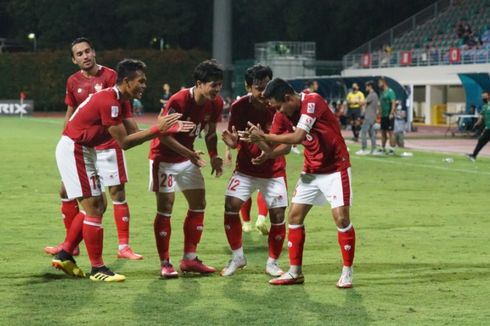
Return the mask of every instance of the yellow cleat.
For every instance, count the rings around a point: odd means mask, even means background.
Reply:
[[[256,230],[260,233],[265,236],[269,234],[269,231],[268,226],[267,226],[265,217],[261,215],[259,215],[256,222],[255,226]]]
[[[101,271],[96,273],[92,275],[90,275],[90,280],[94,281],[113,282],[120,282],[125,281],[126,277],[123,275],[105,271]]]
[[[76,265],[76,262],[68,259],[66,260],[62,260],[57,257],[52,260],[52,266],[60,270],[61,270],[68,275],[75,277],[81,277],[81,278],[85,277],[85,273]]]

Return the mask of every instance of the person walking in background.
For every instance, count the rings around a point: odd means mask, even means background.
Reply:
[[[354,138],[353,140],[357,143],[359,136],[359,129],[361,122],[361,106],[365,99],[364,94],[360,91],[357,83],[353,83],[351,92],[348,93],[346,99],[348,107],[348,118],[350,121]]]
[[[378,96],[374,89],[374,81],[368,81],[365,86],[368,93],[367,97],[363,103],[364,109],[364,120],[361,129],[361,140],[362,148],[355,154],[359,155],[374,154],[376,147],[376,132],[375,128],[376,118],[378,113],[378,109],[379,101]],[[369,152],[367,149],[367,138],[368,134],[371,141],[371,149]]]
[[[170,99],[171,95],[172,95],[170,91],[171,89],[169,84],[168,83],[164,83],[162,87],[163,93],[162,92],[162,97],[160,100],[160,102],[162,105],[164,107],[169,99]]]
[[[490,141],[490,114],[489,95],[489,91],[482,91],[482,99],[484,103],[481,109],[479,117],[473,128],[474,129],[483,123],[484,123],[485,128],[483,132],[479,138],[476,146],[472,154],[466,154],[467,158],[474,162],[482,148]]]

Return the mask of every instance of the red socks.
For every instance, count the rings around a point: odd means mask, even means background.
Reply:
[[[229,244],[232,250],[236,250],[242,247],[242,228],[240,220],[238,213],[231,213],[225,212],[224,217],[224,223],[225,231],[227,238]]]
[[[258,192],[257,197],[257,203],[258,211],[258,215],[267,216],[268,212],[267,204],[266,203],[263,197],[262,192]]]
[[[341,251],[343,260],[343,265],[347,267],[352,266],[354,258],[355,250],[355,243],[356,239],[355,232],[353,225],[349,224],[350,225],[343,229],[338,229],[338,242],[340,246]]]
[[[156,243],[157,248],[159,255],[161,261],[169,261],[169,245],[171,234],[171,225],[170,214],[157,213],[155,217],[154,224],[154,231]]]
[[[250,222],[251,202],[252,204],[251,198],[248,199],[248,200],[243,203],[240,209],[241,216],[244,222]]]
[[[72,254],[75,247],[77,247],[82,240],[83,236],[82,229],[83,231],[83,223],[86,216],[80,212],[72,219],[70,227],[67,231],[66,237],[63,246],[63,250],[71,254]]]
[[[189,208],[184,224],[184,253],[195,253],[197,249],[197,245],[199,244],[203,230],[204,210],[190,210]]]
[[[269,250],[269,257],[274,259],[278,259],[282,251],[284,241],[286,233],[285,223],[280,224],[272,224],[270,229],[268,238]]]
[[[127,202],[113,202],[114,213],[115,225],[116,223],[118,237],[119,245],[128,245],[129,237],[129,226],[130,214]]]
[[[303,251],[305,239],[305,232],[304,225],[289,225],[288,242],[288,248],[290,263],[291,266],[301,266],[302,264]]]
[[[73,220],[77,215],[79,211],[78,203],[76,199],[62,199],[61,206],[61,211],[67,235]]]
[[[96,216],[86,216],[83,223],[83,237],[91,264],[92,267],[100,267],[105,265],[102,258],[103,244],[103,236],[102,217]]]

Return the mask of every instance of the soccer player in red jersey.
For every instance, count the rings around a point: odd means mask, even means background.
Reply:
[[[176,114],[158,118],[158,124],[148,130],[136,132],[128,135],[128,129],[124,123],[125,111],[129,109],[128,100],[141,97],[146,87],[146,65],[139,60],[125,59],[118,64],[116,86],[102,90],[87,97],[85,101],[80,104],[68,121],[56,149],[56,160],[61,177],[69,198],[77,198],[85,211],[77,214],[71,225],[61,250],[52,261],[52,265],[70,275],[83,278],[84,273],[80,270],[72,256],[73,250],[82,240],[82,230],[85,243],[92,268],[90,279],[94,281],[123,281],[126,277],[114,273],[106,267],[102,258],[103,239],[102,216],[106,208],[106,202],[103,197],[96,160],[97,154],[95,148],[114,138],[122,149],[126,150],[156,137],[163,136],[165,132],[189,131],[194,125],[188,122],[176,121],[182,114]]]
[[[283,272],[278,265],[277,261],[281,253],[286,231],[284,218],[288,200],[286,183],[285,160],[283,155],[289,153],[290,145],[280,145],[274,152],[274,156],[271,155],[259,165],[254,164],[254,159],[262,155],[262,148],[258,145],[240,141],[236,130],[243,130],[247,128],[249,123],[257,124],[263,127],[266,132],[270,130],[275,133],[279,132],[271,126],[277,110],[268,105],[262,97],[262,93],[265,87],[272,77],[272,72],[270,68],[262,65],[255,65],[247,70],[245,77],[247,85],[251,88],[251,94],[240,98],[232,104],[231,113],[228,129],[223,132],[223,141],[231,148],[239,148],[236,162],[236,168],[229,182],[225,195],[225,209],[224,218],[225,230],[232,254],[227,266],[221,272],[221,276],[231,276],[239,269],[245,267],[247,263],[244,253],[242,239],[242,229],[239,215],[240,207],[257,190],[261,191],[269,209],[271,225],[268,239],[269,247],[269,254],[265,270],[270,275],[274,277],[281,276]]]
[[[282,135],[266,134],[256,126],[252,126],[249,131],[241,134],[254,142],[264,141],[273,143],[290,144],[297,144],[302,143],[305,149],[304,154],[304,168],[296,187],[288,217],[289,230],[288,235],[288,243],[290,263],[290,270],[279,278],[270,280],[270,284],[281,285],[304,283],[304,278],[302,272],[302,259],[305,236],[304,219],[313,205],[323,205],[328,202],[331,206],[334,220],[338,230],[338,238],[343,260],[343,267],[341,276],[336,286],[340,288],[348,288],[352,286],[352,267],[355,249],[355,232],[349,217],[349,209],[352,199],[351,178],[349,154],[336,119],[325,100],[315,93],[309,94],[297,94],[289,83],[281,79],[274,79],[267,86],[263,94],[273,106],[279,106],[280,110],[290,121],[283,119],[275,119],[274,123],[279,123],[289,126],[290,132]],[[295,131],[291,126],[291,120],[296,126]]]
[[[182,114],[182,120],[192,121],[196,126],[190,133],[173,135],[159,138],[152,141],[149,155],[150,163],[150,190],[156,193],[157,210],[154,222],[154,232],[161,265],[160,274],[162,278],[176,278],[178,274],[171,263],[169,253],[169,245],[171,234],[171,218],[176,191],[181,191],[188,202],[188,209],[184,223],[184,254],[180,264],[181,271],[205,274],[214,273],[216,268],[205,265],[197,258],[196,251],[203,231],[204,213],[206,205],[204,180],[200,168],[204,166],[205,162],[201,157],[202,153],[194,149],[194,141],[203,129],[206,133],[205,140],[211,162],[212,172],[218,177],[222,175],[223,160],[218,156],[216,127],[223,110],[223,101],[219,94],[222,86],[223,68],[213,60],[208,60],[199,64],[194,71],[195,86],[191,88],[184,88],[171,97],[162,111],[162,116],[176,112]]]
[[[130,214],[125,193],[125,184],[128,180],[125,157],[123,151],[114,139],[110,139],[109,141],[96,147],[98,174],[103,187],[107,186],[113,203],[115,224],[116,224],[119,244],[117,255],[120,258],[135,260],[143,259],[143,256],[136,253],[129,246],[129,224]],[[69,77],[67,81],[65,103],[67,107],[64,126],[65,126],[76,108],[91,94],[115,85],[117,76],[114,70],[97,64],[95,51],[90,41],[86,38],[77,38],[72,42],[71,47],[72,62],[79,66],[80,70]],[[79,212],[77,200],[68,198],[62,182],[60,192],[62,204],[61,209],[66,231],[68,231],[74,218]],[[132,116],[130,109],[125,110],[124,122],[128,129],[128,134],[139,130],[137,125]],[[52,247],[45,247],[44,252],[55,256],[62,248],[62,244]],[[76,246],[73,253],[76,257],[80,251]]]

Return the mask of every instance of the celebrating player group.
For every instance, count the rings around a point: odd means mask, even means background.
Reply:
[[[151,128],[141,131],[132,116],[130,101],[141,98],[146,87],[146,65],[139,60],[125,59],[118,63],[116,71],[96,64],[94,48],[87,38],[78,38],[71,45],[72,60],[81,69],[68,79],[65,103],[68,107],[63,132],[56,149],[56,159],[61,178],[62,213],[67,235],[58,246],[44,248],[46,253],[53,255],[52,265],[74,277],[86,277],[74,259],[79,253],[78,245],[83,239],[91,263],[90,280],[95,281],[116,282],[126,280],[125,276],[111,270],[103,261],[103,236],[102,217],[108,204],[103,190],[107,185],[113,204],[119,244],[117,255],[119,259],[142,260],[143,256],[135,253],[129,245],[129,212],[124,185],[128,179],[123,151],[151,140],[149,155],[149,190],[155,193],[154,233],[160,264],[160,277],[166,279],[180,277],[168,254],[173,221],[179,213],[173,211],[175,192],[181,192],[189,205],[183,223],[184,237],[183,254],[178,267],[182,273],[213,274],[216,269],[203,263],[197,256],[197,249],[203,232],[206,206],[204,179],[200,169],[207,164],[203,154],[194,148],[195,138],[203,132],[213,174],[220,178],[223,172],[223,160],[219,157],[217,147],[217,126],[223,111],[223,101],[219,94],[223,79],[223,68],[213,60],[204,61],[194,69],[194,87],[182,89],[168,100]],[[232,104],[228,127],[220,137],[227,147],[237,150],[236,167],[227,183],[223,182],[224,198],[224,234],[231,251],[231,257],[219,274],[229,278],[247,265],[239,211],[255,191],[259,190],[269,211],[271,227],[268,231],[268,256],[264,258],[264,271],[271,276],[270,285],[303,284],[302,259],[306,233],[304,221],[312,206],[330,203],[344,265],[336,287],[352,288],[355,233],[349,214],[352,197],[351,174],[349,155],[336,118],[326,101],[316,93],[296,93],[287,81],[274,77],[268,66],[256,65],[247,70],[244,80],[248,93]],[[295,144],[304,145],[304,166],[292,195],[291,204],[288,210],[288,186],[286,180],[286,156]],[[287,234],[290,267],[285,273],[278,262]]]

